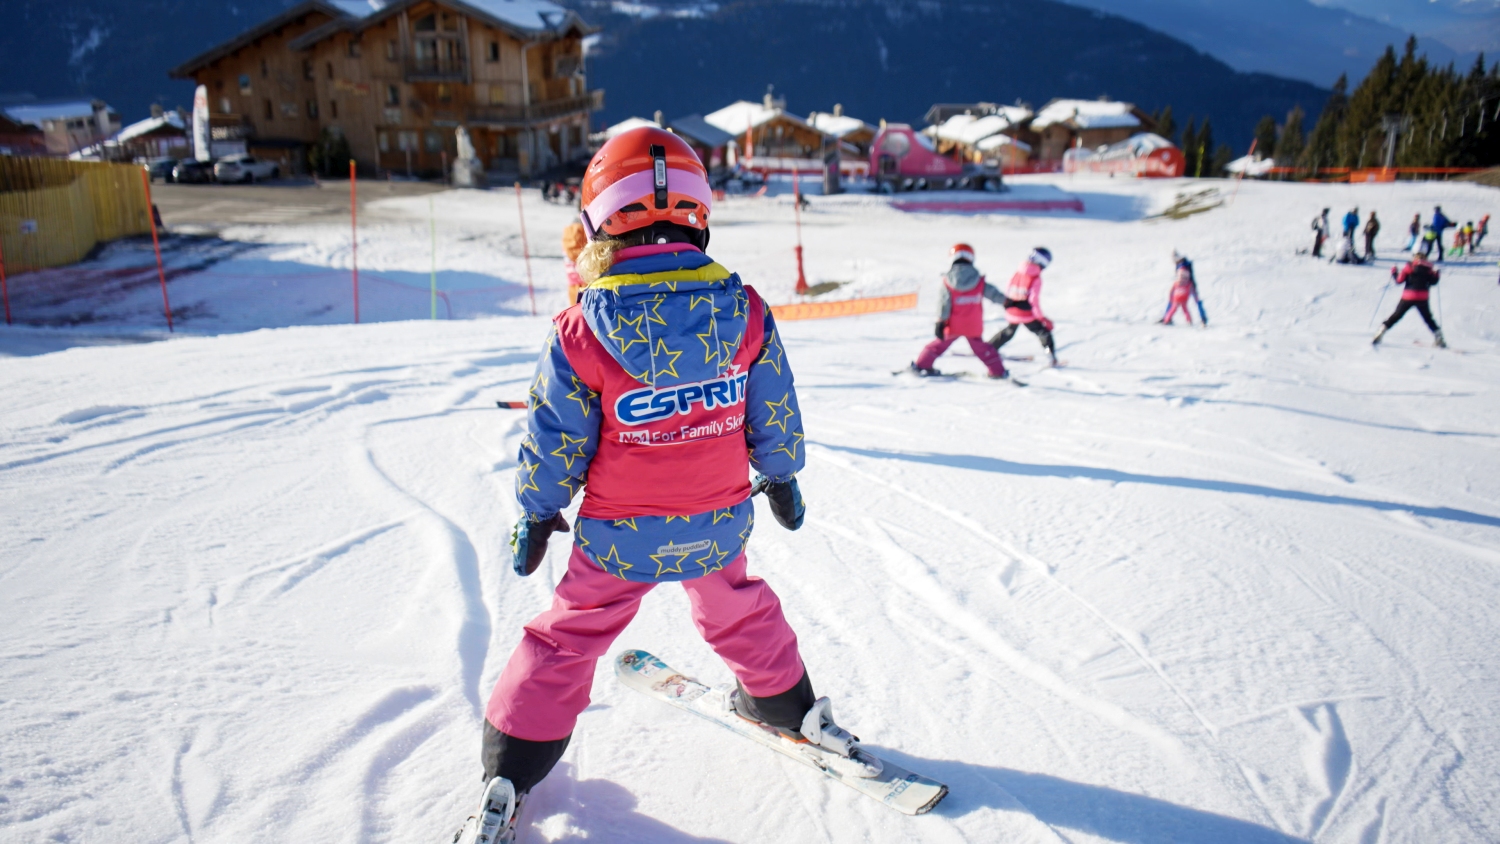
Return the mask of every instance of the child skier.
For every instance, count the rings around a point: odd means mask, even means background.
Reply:
[[[1175,266],[1175,279],[1171,290],[1169,306],[1160,324],[1171,325],[1176,313],[1180,308],[1190,327],[1193,323],[1192,314],[1188,304],[1190,298],[1197,299],[1197,293],[1192,264],[1188,258],[1180,255],[1174,250],[1172,255]]]
[[[1372,211],[1363,229],[1364,241],[1364,262],[1374,261],[1375,256],[1374,241],[1381,228],[1376,212]]]
[[[1047,351],[1053,366],[1058,365],[1052,333],[1053,323],[1041,311],[1039,300],[1042,281],[1041,273],[1050,263],[1052,256],[1048,248],[1036,247],[1031,252],[1026,261],[1011,278],[1005,291],[1004,304],[1008,325],[987,341],[998,352],[1016,333],[1018,326],[1023,325],[1034,333]]]
[[[745,549],[753,524],[752,491],[765,490],[774,518],[790,531],[802,526],[804,507],[795,476],[804,464],[803,433],[792,373],[769,308],[752,288],[706,255],[712,199],[706,171],[691,147],[671,132],[646,126],[620,134],[598,149],[584,176],[581,219],[591,238],[578,263],[588,286],[579,303],[556,317],[531,386],[527,434],[520,447],[516,494],[523,513],[511,537],[512,567],[523,577],[539,568],[552,532],[570,530],[561,510],[583,489],[573,548],[550,608],[530,622],[495,686],[486,710],[482,754],[485,783],[481,804],[455,840],[465,844],[513,841],[521,799],[549,773],[569,743],[578,716],[588,705],[597,660],[632,619],[646,593],[663,581],[682,581],[697,629],[736,675],[735,710],[820,754],[851,745],[851,737],[831,722],[825,701],[816,699],[794,635],[769,584],[747,574]],[[754,488],[747,477],[752,467],[762,474]]]
[[[1462,256],[1467,248],[1469,228],[1463,227],[1456,227],[1452,248],[1451,246],[1448,253],[1449,257]]]
[[[1477,251],[1487,233],[1490,215],[1486,214],[1480,220],[1474,238],[1471,242],[1472,247]]]
[[[1409,228],[1409,239],[1405,247],[1405,251],[1409,252],[1416,248],[1422,230],[1422,226],[1420,220],[1420,214],[1415,214]]]
[[[576,262],[579,255],[588,243],[587,236],[581,223],[573,222],[564,228],[562,235],[563,263],[568,285],[568,305],[576,304],[585,286],[577,271]]]
[[[1403,317],[1409,309],[1415,308],[1433,333],[1437,348],[1447,348],[1441,329],[1434,320],[1428,302],[1430,288],[1439,283],[1439,273],[1428,261],[1422,251],[1413,251],[1410,262],[1398,272],[1394,266],[1391,270],[1393,283],[1404,286],[1399,304],[1394,311],[1384,322],[1382,328],[1373,339],[1372,345],[1378,345],[1387,331]]]
[[[1325,207],[1319,215],[1315,216],[1311,225],[1315,237],[1312,252],[1313,257],[1320,258],[1323,243],[1330,233],[1330,225],[1328,217],[1330,209]]]
[[[1476,249],[1476,229],[1473,221],[1467,221],[1460,230],[1467,248],[1468,254],[1473,254]]]
[[[910,368],[923,376],[940,374],[933,366],[939,356],[961,337],[966,339],[971,349],[986,367],[989,377],[1002,379],[1009,376],[997,350],[983,341],[983,300],[988,299],[1003,306],[1005,299],[973,265],[974,251],[968,244],[958,243],[950,251],[951,264],[945,275],[940,297],[939,317],[936,326],[936,338],[925,346]]]
[[[1445,216],[1440,206],[1435,206],[1430,226],[1435,235],[1436,245],[1436,258],[1438,262],[1443,261],[1444,248],[1442,241],[1443,232],[1448,228],[1455,225],[1450,219]]]

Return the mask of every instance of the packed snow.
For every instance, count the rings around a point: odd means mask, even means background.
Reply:
[[[1344,186],[1038,177],[1021,181],[1082,198],[1083,214],[906,214],[877,196],[812,197],[801,230],[810,282],[844,282],[830,297],[921,291],[919,310],[781,325],[798,381],[808,446],[806,526],[788,534],[761,508],[750,564],[781,595],[818,693],[832,696],[836,717],[884,755],[952,786],[932,815],[904,817],[807,769],[617,685],[605,659],[568,753],[527,804],[523,842],[1415,842],[1499,840],[1500,584],[1500,294],[1492,250],[1446,263],[1436,302],[1452,350],[1438,350],[1414,313],[1372,349],[1372,318],[1396,304],[1383,286],[1413,212],[1478,220],[1500,193],[1449,183]],[[517,515],[511,476],[526,417],[494,402],[522,398],[563,282],[557,234],[573,212],[527,192],[526,216],[540,316],[531,316],[514,194],[465,191],[382,201],[361,234],[360,268],[403,289],[351,320],[347,223],[247,224],[168,240],[169,290],[184,311],[172,337],[160,325],[160,292],[149,250],[123,243],[83,269],[97,274],[50,298],[13,276],[16,317],[53,326],[0,329],[6,411],[0,443],[0,841],[447,842],[479,796],[481,710],[496,676],[566,566],[566,536],[529,580],[511,573],[504,540]],[[1027,389],[975,377],[933,381],[895,375],[932,335],[937,277],[955,240],[973,244],[979,267],[1000,284],[1035,244],[1055,253],[1041,296],[1067,367],[1012,360]],[[711,253],[776,302],[793,301],[795,228],[790,197],[778,192],[718,203]],[[616,646],[646,648],[716,684],[733,680],[693,629],[681,588],[656,589]],[[1356,205],[1385,219],[1375,266],[1338,266],[1306,256],[1313,213]],[[1194,260],[1211,326],[1161,326],[1176,248]],[[433,228],[440,290],[485,289],[451,318],[430,319]],[[953,348],[938,367],[978,375],[980,363]],[[1040,355],[1024,330],[1004,352]]]

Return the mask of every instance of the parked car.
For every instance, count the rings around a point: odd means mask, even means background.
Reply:
[[[214,181],[214,171],[211,163],[192,159],[183,159],[178,161],[172,171],[173,181],[180,183],[208,183]]]
[[[151,181],[157,181],[170,182],[174,180],[173,171],[179,161],[174,158],[167,157],[151,159],[146,162],[146,168]]]
[[[247,154],[241,154],[223,157],[214,164],[214,178],[220,182],[253,182],[261,179],[278,178],[280,174],[279,167],[275,162],[266,161]]]

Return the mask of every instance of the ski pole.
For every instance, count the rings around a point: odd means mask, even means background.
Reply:
[[[1381,294],[1376,307],[1370,319],[1367,327],[1373,327],[1373,324],[1380,311],[1383,304],[1383,300],[1390,286],[1391,285],[1387,284],[1382,286]]]

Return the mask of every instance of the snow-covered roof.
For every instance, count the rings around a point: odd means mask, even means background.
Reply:
[[[671,120],[669,124],[670,128],[679,134],[702,145],[712,148],[717,148],[727,145],[734,137],[719,128],[707,123],[701,115],[695,114]]]
[[[165,113],[160,117],[154,117],[134,123],[121,130],[114,140],[118,142],[124,142],[157,130],[167,125],[180,130],[185,130],[186,126],[180,115],[174,111]]]
[[[362,18],[381,10],[385,4],[379,0],[327,0],[328,3],[353,17]]]
[[[44,120],[68,119],[83,117],[92,117],[94,113],[93,101],[88,99],[81,100],[11,106],[4,109],[7,115],[15,121],[41,127]]]
[[[569,14],[568,10],[549,0],[457,0],[463,4],[488,14],[497,19],[522,29],[534,31],[552,30],[563,24]],[[382,7],[388,4],[379,0],[370,0],[370,2],[381,2]]]
[[[1013,146],[1028,153],[1032,152],[1032,146],[1003,134],[995,134],[981,140],[974,145],[977,149],[984,152],[995,150],[1003,146]]]
[[[807,121],[814,129],[836,138],[842,138],[863,128],[868,128],[864,121],[845,115],[836,115],[829,113],[814,112]]]
[[[742,135],[747,129],[761,126],[774,119],[783,112],[779,109],[768,108],[760,103],[741,100],[705,116],[706,122],[734,136]]]
[[[611,139],[622,133],[641,127],[660,128],[658,124],[654,121],[636,117],[630,117],[625,120],[610,126],[604,130],[605,137]]]
[[[1054,124],[1067,122],[1080,129],[1132,127],[1142,125],[1133,113],[1133,105],[1128,103],[1108,101],[1058,99],[1049,103],[1040,110],[1032,122],[1032,128],[1040,130]]]
[[[999,115],[989,115],[977,118],[972,115],[962,114],[953,116],[935,128],[934,134],[942,139],[970,145],[976,144],[981,140],[1001,132],[1012,125],[1008,119]]]
[[[1265,175],[1276,165],[1274,159],[1262,159],[1257,156],[1251,156],[1247,155],[1230,162],[1225,168],[1229,172],[1242,174],[1251,177]]]

